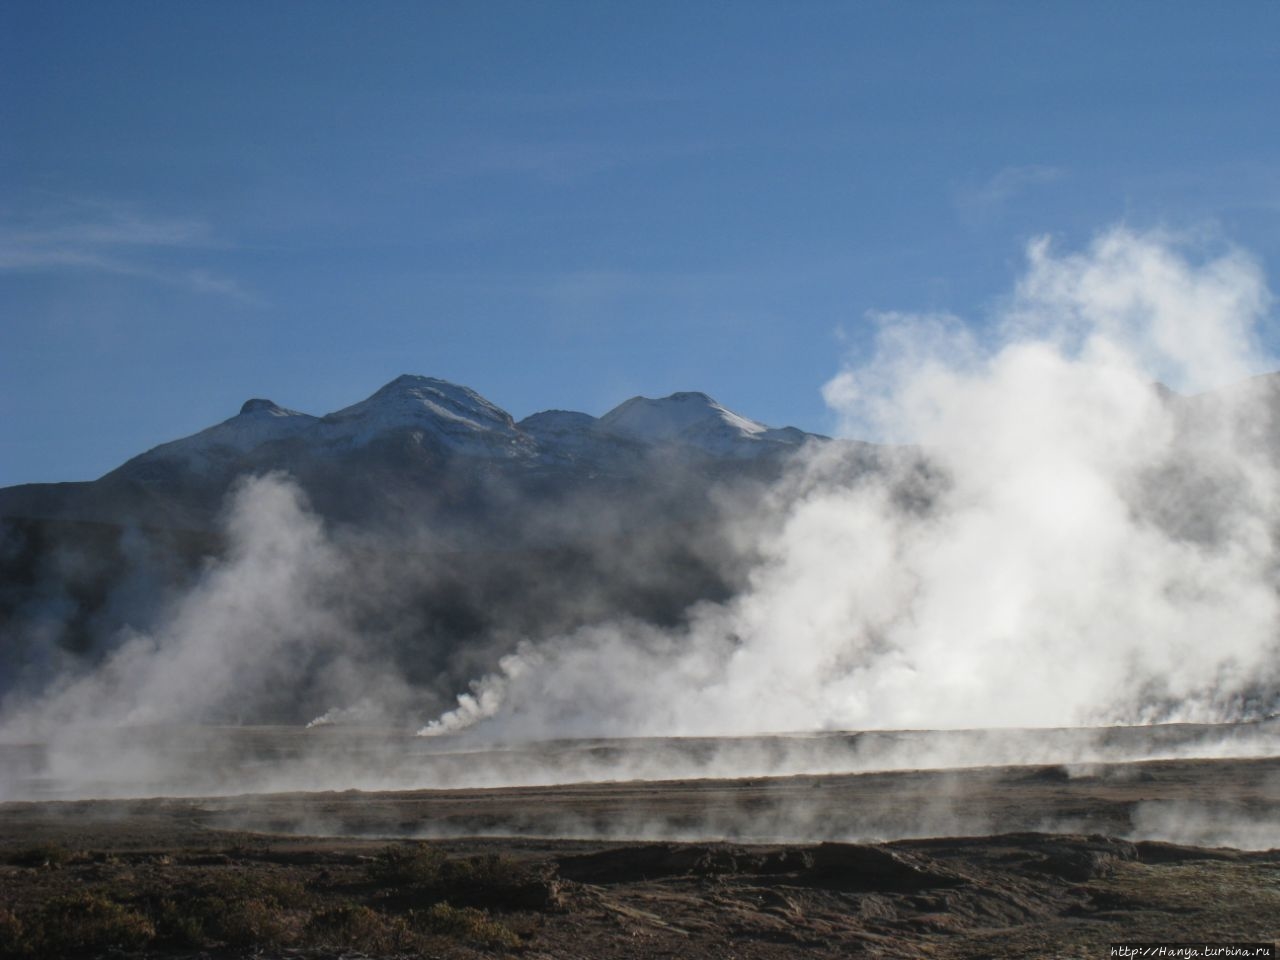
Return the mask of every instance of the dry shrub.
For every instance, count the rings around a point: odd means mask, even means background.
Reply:
[[[171,899],[163,899],[153,908],[159,939],[186,947],[200,947],[205,945],[207,940],[204,918],[199,911],[193,909],[190,901],[177,902]]]
[[[156,907],[157,924],[161,938],[171,943],[190,947],[229,946],[276,946],[295,940],[300,922],[293,913],[307,903],[307,893],[299,883],[284,879],[235,874],[212,878],[183,893],[182,897],[162,900]]]
[[[288,917],[278,904],[271,900],[251,899],[243,900],[214,897],[202,897],[189,902],[182,910],[191,930],[198,931],[203,943],[218,943],[234,946],[266,946],[282,944],[290,939],[291,927]]]
[[[292,879],[277,876],[235,872],[223,873],[219,872],[206,879],[197,888],[198,894],[230,900],[262,900],[284,909],[306,906],[310,898],[304,885]]]
[[[308,942],[318,945],[348,949],[373,954],[414,950],[417,938],[400,917],[389,917],[363,905],[348,903],[324,911],[312,917],[307,926],[305,936]]]
[[[73,852],[56,844],[40,844],[19,850],[10,855],[8,859],[11,864],[18,866],[35,868],[60,866],[70,861],[73,856]]]
[[[0,957],[15,957],[23,955],[19,952],[21,950],[25,941],[24,934],[24,926],[20,918],[10,910],[0,907]]]
[[[50,960],[121,949],[125,950],[143,948],[155,938],[156,931],[152,922],[140,913],[102,897],[83,893],[52,898],[35,910],[22,917],[8,916],[8,920],[0,920],[0,956]]]
[[[368,866],[367,871],[370,879],[381,885],[402,886],[432,885],[439,882],[446,857],[437,849],[424,845],[390,846],[381,851]]]
[[[466,939],[491,948],[514,948],[520,944],[519,937],[505,924],[491,917],[484,911],[467,907],[453,907],[445,901],[433,905],[425,911],[413,915],[414,925],[425,932],[457,939]]]

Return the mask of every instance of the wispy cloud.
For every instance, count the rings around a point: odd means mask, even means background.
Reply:
[[[128,276],[187,288],[195,292],[225,296],[251,303],[257,299],[233,278],[218,273],[202,265],[174,265],[172,254],[227,247],[216,239],[210,225],[200,220],[173,218],[144,214],[126,207],[98,201],[65,201],[49,204],[26,216],[0,215],[0,272],[43,272],[73,270]]]
[[[1068,173],[1061,167],[1031,164],[1032,165],[1006,166],[982,183],[961,188],[957,193],[955,203],[963,218],[972,222],[982,221],[998,215],[1012,200],[1033,188],[1063,179]]]

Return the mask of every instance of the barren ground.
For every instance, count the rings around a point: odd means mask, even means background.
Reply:
[[[1143,835],[1207,841],[1244,836],[1261,848],[1274,828],[1280,759],[1150,761],[1071,770],[1052,766],[738,780],[607,783],[555,787],[366,793],[348,792],[180,799],[0,803],[0,957],[118,956],[335,958],[419,956],[628,957],[1106,957],[1112,941],[1275,941],[1280,935],[1280,852],[1173,844]],[[873,843],[876,836],[918,837]]]

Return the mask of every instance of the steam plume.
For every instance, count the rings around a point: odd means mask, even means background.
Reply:
[[[1280,461],[1280,380],[1243,378],[1274,365],[1255,343],[1272,301],[1257,263],[1236,249],[1201,257],[1173,237],[1113,230],[1076,254],[1033,243],[1024,277],[981,326],[947,315],[881,314],[875,356],[840,371],[824,388],[848,435],[880,440],[879,448],[845,441],[811,448],[774,487],[691,500],[683,495],[702,478],[679,478],[645,510],[705,504],[710,515],[675,552],[660,525],[619,524],[617,507],[565,498],[575,543],[603,575],[595,593],[563,591],[551,577],[505,612],[476,644],[459,643],[456,622],[435,616],[483,563],[495,566],[481,599],[500,597],[510,572],[537,581],[520,551],[475,551],[464,570],[422,530],[399,539],[325,526],[290,479],[275,474],[243,481],[227,505],[225,556],[209,561],[191,587],[81,660],[59,659],[57,638],[13,647],[55,652],[3,701],[3,742],[53,744],[18,796],[69,770],[92,790],[236,790],[248,781],[236,753],[251,737],[236,733],[221,767],[198,736],[200,763],[217,774],[184,782],[191,770],[149,741],[139,748],[136,768],[71,734],[78,727],[316,720],[316,728],[358,723],[368,733],[317,729],[285,738],[299,756],[253,773],[257,787],[279,789],[561,782],[566,779],[776,774],[1020,762],[1129,760],[1147,749],[1041,738],[1048,754],[991,736],[821,738],[640,746],[624,771],[609,752],[490,751],[491,767],[476,760],[488,742],[558,738],[744,734],[800,731],[1035,726],[1255,719],[1277,713],[1278,669],[1275,525]],[[730,599],[695,603],[673,622],[641,604],[621,617],[617,597],[663,593],[686,569],[658,558],[694,556],[723,575]],[[449,743],[406,742],[372,726],[399,722],[433,716],[423,734],[459,733],[473,752],[452,761]],[[1274,753],[1274,722],[1223,748],[1226,755]],[[1178,755],[1215,755],[1202,730],[1177,748]],[[552,533],[571,526],[550,508],[531,522]],[[84,766],[100,753],[104,770]]]
[[[1257,263],[1238,249],[1196,259],[1176,237],[1115,228],[1078,253],[1059,255],[1043,239],[1030,245],[1026,273],[982,331],[952,316],[883,315],[875,358],[833,377],[823,392],[851,432],[909,446],[885,451],[874,469],[856,471],[839,447],[814,452],[773,495],[771,513],[741,520],[761,555],[745,591],[726,603],[698,605],[677,631],[632,621],[596,625],[543,644],[527,644],[422,733],[433,734],[471,726],[495,736],[738,734],[770,730],[991,726],[1236,719],[1273,713],[1277,707],[1276,482],[1270,382],[1261,380],[1206,398],[1171,394],[1222,386],[1272,365],[1255,344],[1271,298]]]

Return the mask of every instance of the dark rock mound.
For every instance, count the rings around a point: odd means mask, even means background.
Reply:
[[[561,858],[558,862],[559,875],[569,880],[597,884],[613,884],[662,879],[674,876],[710,876],[714,875],[783,876],[796,885],[848,891],[912,892],[924,889],[957,886],[965,882],[963,878],[939,868],[926,858],[870,846],[825,842],[815,847],[790,847],[767,850],[751,849],[729,845],[647,844],[611,849],[589,854]]]
[[[838,843],[824,843],[806,852],[811,859],[811,867],[797,878],[799,882],[846,891],[868,891],[906,893],[927,889],[959,886],[965,882],[963,878],[941,868],[926,858],[874,846]]]
[[[1098,835],[1087,837],[1042,837],[1030,848],[1034,855],[1026,865],[1028,869],[1078,883],[1112,874],[1117,863],[1139,860],[1137,849],[1133,843]]]
[[[1218,860],[1231,861],[1241,859],[1240,854],[1233,850],[1194,847],[1160,841],[1143,841],[1135,844],[1138,858],[1142,863],[1149,864],[1179,863],[1189,861]]]
[[[661,843],[636,845],[606,850],[595,853],[560,858],[557,862],[559,875],[574,881],[596,884],[626,883],[686,875],[706,875],[739,872],[739,859],[743,852],[729,846],[674,844]]]

